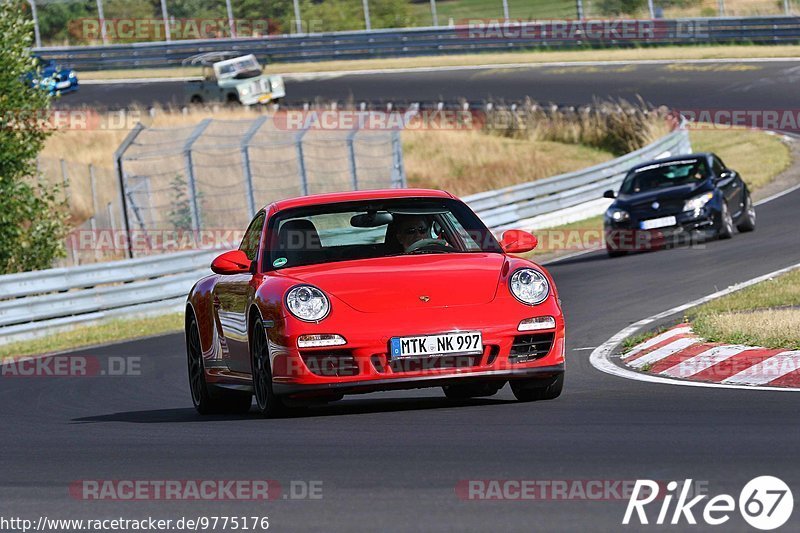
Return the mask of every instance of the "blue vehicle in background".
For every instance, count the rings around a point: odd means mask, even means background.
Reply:
[[[41,88],[48,91],[50,95],[56,95],[76,91],[79,86],[77,75],[73,69],[67,68],[63,68],[54,61],[45,59],[39,56],[34,56],[38,68],[27,75],[27,79],[31,86]]]

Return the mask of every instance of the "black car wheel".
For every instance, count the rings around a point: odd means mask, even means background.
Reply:
[[[737,226],[737,229],[741,232],[750,232],[755,230],[756,222],[756,216],[755,209],[749,194],[748,194],[745,201],[744,214],[742,219]]]
[[[513,380],[510,382],[512,391],[517,400],[524,402],[547,400],[555,399],[560,396],[563,390],[564,380],[564,374],[562,373],[554,377],[545,379]]]
[[[206,382],[204,366],[198,328],[196,320],[192,318],[187,331],[187,357],[189,382],[193,405],[199,414],[226,413],[244,413],[250,410],[252,402],[252,395],[246,392],[223,390],[213,390]]]
[[[718,240],[729,239],[733,236],[734,228],[734,224],[726,202],[723,200],[720,216],[720,224],[717,233]]]
[[[444,393],[447,398],[453,400],[460,400],[478,397],[487,397],[496,394],[500,389],[504,383],[478,383],[459,385],[447,385],[442,387]]]
[[[258,410],[264,417],[274,417],[284,412],[284,406],[280,398],[273,393],[268,343],[263,324],[260,319],[254,324],[251,342],[251,356],[253,387]]]

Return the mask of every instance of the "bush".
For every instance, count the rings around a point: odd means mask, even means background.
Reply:
[[[0,53],[0,140],[0,274],[51,267],[54,259],[64,254],[63,240],[65,235],[65,209],[56,199],[57,190],[44,188],[31,178],[35,173],[35,159],[50,131],[42,119],[43,114],[48,112],[50,99],[46,92],[30,86],[25,75],[35,68],[28,49],[32,45],[33,29],[26,12],[26,3],[17,0],[0,2],[0,32],[4,40]]]
[[[635,105],[622,101],[618,102],[601,102],[574,110],[563,110],[556,107],[543,107],[529,100],[523,105],[513,109],[498,107],[487,113],[487,132],[513,138],[521,138],[583,145],[607,151],[620,156],[642,147],[666,133],[671,128],[664,113],[651,112],[641,103]]]

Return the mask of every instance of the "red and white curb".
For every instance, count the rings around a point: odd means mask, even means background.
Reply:
[[[623,341],[648,327],[691,308],[799,268],[800,263],[749,280],[641,320],[623,329],[592,351],[590,361],[593,367],[605,373],[638,381],[685,386],[756,390],[768,390],[778,392],[800,391],[800,380],[798,376],[800,365],[800,351],[770,350],[759,348],[708,343],[693,335],[688,325],[682,324],[637,346],[632,350],[619,356],[616,352]]]
[[[784,387],[800,387],[800,350],[771,349],[739,345],[729,345],[708,342],[693,333],[689,325],[681,324],[638,345],[621,356],[621,363],[630,368],[653,375],[701,382],[755,386]]]

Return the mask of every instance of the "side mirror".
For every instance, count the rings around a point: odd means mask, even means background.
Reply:
[[[533,235],[531,233],[519,230],[509,230],[503,233],[500,244],[504,252],[509,253],[524,253],[532,250],[538,245],[538,239]]]
[[[233,250],[224,253],[218,256],[212,261],[211,266],[212,271],[218,274],[227,275],[249,273],[252,265],[252,262],[242,250]]]
[[[612,190],[608,190],[604,192],[603,197],[606,198],[610,199],[614,199],[618,196],[617,195],[616,191]]]
[[[734,173],[730,170],[723,170],[719,175],[716,180],[716,181],[720,181],[728,179],[732,177],[733,177]]]

